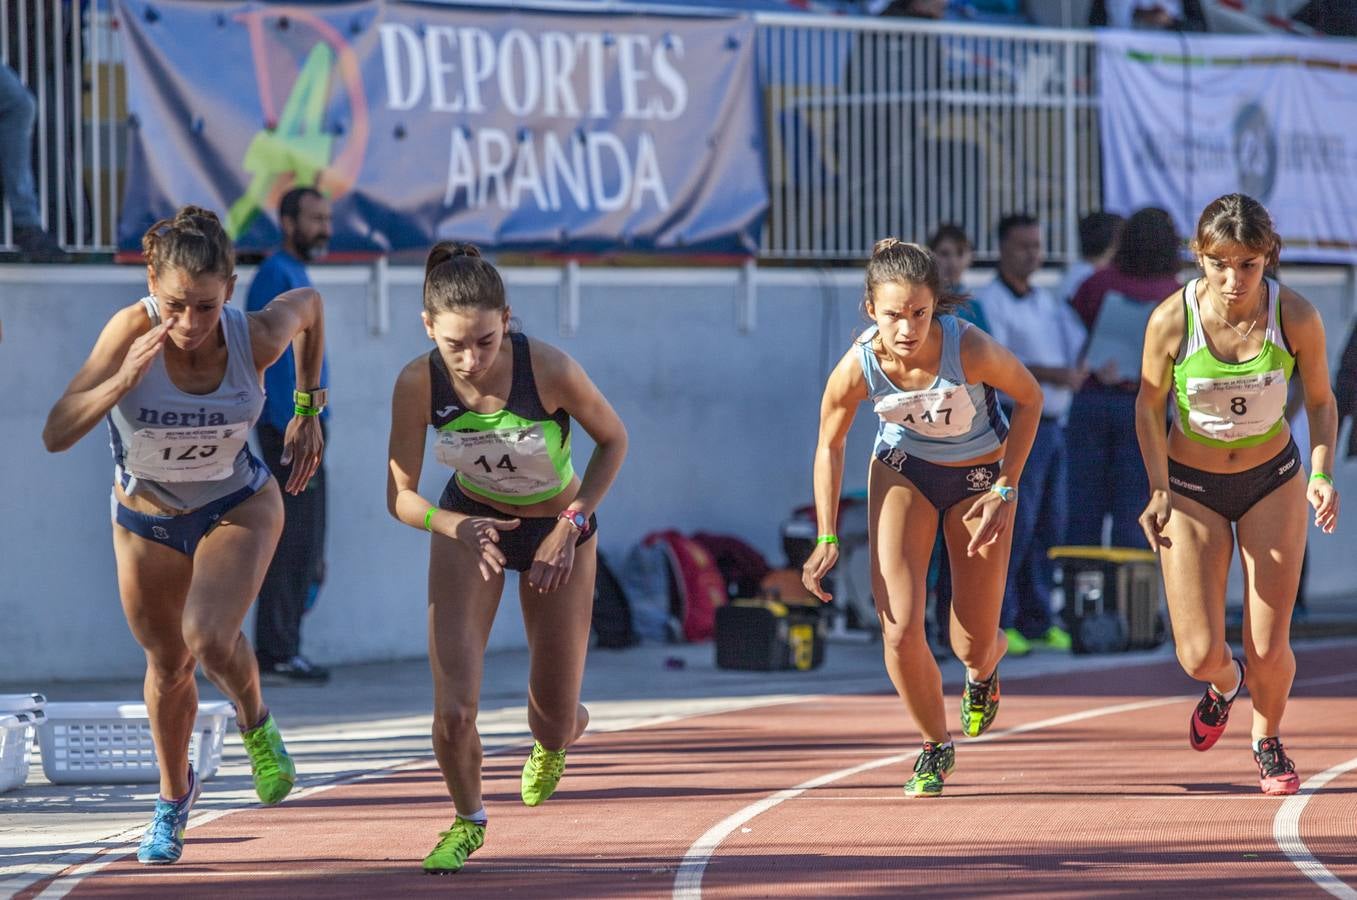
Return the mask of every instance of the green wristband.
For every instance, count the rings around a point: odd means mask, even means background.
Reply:
[[[1334,483],[1332,477],[1326,473],[1318,472],[1314,472],[1309,477],[1309,481],[1321,480],[1327,482],[1331,487]]]
[[[816,541],[816,545],[827,544],[839,544],[839,540],[837,536],[833,534],[825,534],[819,536]]]
[[[322,410],[321,408],[311,407],[306,407],[299,405],[294,405],[294,413],[298,416],[311,417],[318,416]]]
[[[438,510],[438,507],[431,507],[426,513],[424,519],[424,528],[428,531],[432,532],[432,520]]]

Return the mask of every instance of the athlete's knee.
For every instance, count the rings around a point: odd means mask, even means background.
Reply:
[[[895,652],[903,652],[913,648],[927,645],[926,629],[923,623],[892,621],[883,617],[881,624],[883,644],[886,649]]]
[[[226,630],[186,625],[183,637],[193,657],[209,672],[219,671],[228,664],[236,650],[240,635],[237,630]]]
[[[1288,642],[1283,641],[1273,643],[1255,642],[1254,646],[1246,648],[1246,661],[1250,672],[1263,676],[1277,672],[1294,671],[1295,665],[1294,655]]]
[[[1229,660],[1229,652],[1224,644],[1207,643],[1197,644],[1184,642],[1177,645],[1176,651],[1179,662],[1186,674],[1197,680],[1207,680],[1216,675]]]
[[[433,730],[435,740],[455,744],[476,733],[477,705],[464,703],[439,704],[435,709]]]
[[[146,652],[148,672],[159,689],[171,688],[192,679],[196,668],[196,661],[189,652],[181,650],[177,652]]]

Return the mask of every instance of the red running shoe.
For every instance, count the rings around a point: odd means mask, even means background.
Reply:
[[[1206,751],[1214,745],[1225,730],[1233,700],[1228,701],[1209,684],[1207,690],[1197,705],[1190,720],[1189,735],[1190,746],[1196,751]],[[1239,673],[1240,690],[1243,686],[1245,667],[1242,661],[1235,659],[1233,661]],[[1239,690],[1235,691],[1235,699],[1239,694]]]
[[[1298,792],[1300,785],[1292,760],[1287,756],[1279,737],[1270,737],[1262,740],[1254,756],[1260,770],[1260,786],[1263,793],[1269,795],[1292,795]]]

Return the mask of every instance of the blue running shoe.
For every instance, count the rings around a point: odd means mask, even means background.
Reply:
[[[189,789],[184,798],[178,802],[158,798],[153,818],[138,849],[137,856],[139,862],[150,865],[167,865],[179,861],[183,850],[184,834],[190,811],[200,792],[201,785],[191,765],[189,771]]]

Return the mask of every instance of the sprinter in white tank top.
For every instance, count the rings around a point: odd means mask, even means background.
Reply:
[[[255,314],[224,309],[235,287],[234,250],[215,213],[185,206],[172,218],[155,223],[143,238],[151,297],[119,310],[104,328],[91,353],[49,415],[42,439],[50,452],[65,451],[108,416],[117,470],[113,491],[113,534],[122,603],[131,631],[147,655],[146,697],[160,770],[160,799],[137,856],[145,864],[174,863],[182,853],[183,827],[200,785],[187,756],[197,710],[195,670],[198,664],[235,705],[260,799],[267,805],[283,800],[295,781],[295,770],[261,695],[256,657],[240,628],[258,591],[283,525],[279,487],[243,445],[235,428],[249,429],[262,401],[262,373],[291,345],[296,353],[298,385],[318,387],[324,342],[322,300],[312,288],[289,291]],[[312,394],[297,399],[298,414],[287,430],[284,459],[292,462],[287,491],[302,491],[319,464],[323,443]],[[176,497],[192,508],[172,505]]]

